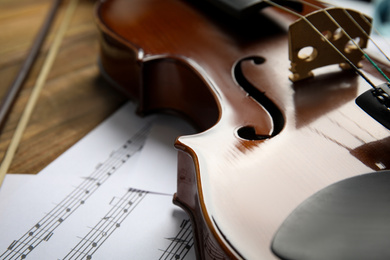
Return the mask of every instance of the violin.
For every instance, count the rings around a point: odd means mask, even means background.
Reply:
[[[360,259],[386,258],[390,254],[387,244],[389,232],[389,192],[390,142],[388,126],[389,66],[373,60],[363,50],[370,40],[371,18],[356,11],[327,5],[316,1],[226,0],[192,1],[186,0],[107,0],[99,3],[96,9],[96,18],[101,38],[100,66],[102,74],[117,88],[130,98],[138,102],[138,114],[143,115],[159,112],[172,113],[191,121],[200,132],[194,135],[178,137],[175,143],[178,153],[178,186],[173,201],[187,212],[191,220],[198,259]]]

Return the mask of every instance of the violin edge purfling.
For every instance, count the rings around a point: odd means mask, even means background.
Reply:
[[[304,200],[319,190],[339,180],[374,170],[390,167],[390,158],[370,151],[379,150],[372,147],[388,147],[387,130],[370,118],[354,104],[354,99],[367,89],[365,82],[347,72],[330,69],[323,74],[294,83],[289,82],[288,36],[277,33],[262,35],[267,29],[257,31],[258,35],[247,36],[231,27],[226,27],[208,12],[204,13],[199,6],[185,1],[129,0],[111,0],[100,3],[96,12],[99,28],[101,32],[101,52],[100,56],[102,71],[124,93],[139,103],[139,112],[142,116],[157,112],[175,113],[190,120],[201,132],[193,136],[179,137],[174,145],[178,150],[178,189],[173,202],[183,208],[190,216],[194,232],[197,255],[198,259],[276,259],[270,248],[273,236],[288,214]],[[242,68],[242,75],[264,99],[256,102],[254,95],[249,95],[234,76],[233,70],[238,63]],[[240,133],[239,129],[250,129],[257,138],[244,138]],[[262,62],[258,64],[250,56],[257,56]]]

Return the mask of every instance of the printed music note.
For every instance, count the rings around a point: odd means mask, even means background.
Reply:
[[[175,237],[165,238],[170,241],[170,242],[169,246],[164,250],[160,250],[164,252],[163,253],[159,259],[161,260],[164,259],[185,259],[186,256],[193,246],[194,242],[193,240],[193,236],[189,219],[184,219],[181,224],[180,226],[180,230]]]
[[[180,226],[181,221],[189,218],[182,210],[172,204],[172,193],[141,189],[142,183],[138,183],[136,188],[131,188],[132,179],[138,170],[143,171],[140,163],[149,162],[141,157],[157,158],[158,156],[144,153],[145,139],[152,146],[149,136],[153,142],[161,142],[154,135],[156,117],[141,119],[134,115],[135,104],[129,103],[36,176],[7,176],[0,192],[0,218],[2,222],[0,229],[2,234],[0,241],[1,259],[74,259],[77,255],[85,259],[129,259],[158,259],[161,255],[161,248],[166,248],[168,242],[179,242],[166,239],[190,226],[189,222]],[[180,259],[195,260],[190,237],[184,237],[179,243],[184,250]],[[159,166],[158,160],[154,159],[155,166],[165,175],[166,168]],[[170,145],[166,153],[177,154]],[[169,168],[174,168],[177,163],[173,159],[172,164]],[[8,189],[8,184],[13,189]]]
[[[116,229],[121,227],[122,222],[128,217],[131,212],[142,200],[146,196],[148,192],[136,190],[131,188],[119,199],[115,198],[109,204],[113,207],[106,214],[95,226],[90,228],[90,230],[80,241],[63,259],[80,259],[79,257],[83,258],[84,256],[88,259],[92,259],[92,256],[99,248],[110,236]]]
[[[124,144],[109,157],[102,166],[93,171],[91,175],[86,178],[68,195],[48,213],[33,227],[20,238],[17,242],[21,241],[17,247],[13,246],[12,249],[8,249],[1,254],[1,259],[15,259],[19,254],[24,258],[34,249],[41,244],[42,240],[47,241],[49,239],[42,239],[43,234],[48,233],[52,235],[54,230],[61,224],[76,210],[82,205],[84,205],[87,199],[124,163],[141,148],[146,136],[148,128],[146,128],[135,134],[132,140],[129,140]]]

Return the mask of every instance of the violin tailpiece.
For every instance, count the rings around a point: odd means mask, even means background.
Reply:
[[[293,73],[289,76],[290,80],[294,82],[314,76],[312,71],[317,68],[338,63],[342,69],[351,69],[350,62],[358,68],[362,66],[360,63],[364,56],[361,49],[366,48],[371,30],[371,19],[358,12],[341,8],[329,8],[314,12],[298,20],[289,26],[289,58],[291,62],[290,71]]]
[[[390,129],[390,83],[383,83],[375,88],[368,90],[362,94],[355,100],[357,105],[361,108],[368,114],[388,129]]]

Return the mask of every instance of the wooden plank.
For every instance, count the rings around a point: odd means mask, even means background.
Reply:
[[[23,137],[18,150],[9,170],[10,173],[37,173],[95,127],[127,100],[125,97],[112,88],[100,75],[97,64],[99,47],[98,40],[98,31],[95,25],[93,14],[94,6],[94,1],[80,1],[48,78]],[[5,89],[10,85],[16,74],[50,7],[51,1],[45,0],[32,0],[6,1],[2,0],[0,4],[0,58],[0,77],[1,81],[0,96],[4,95]],[[67,3],[64,1],[52,30],[30,75],[22,89],[0,137],[0,156],[3,157],[11,139],[21,114],[32,90],[53,37],[53,33],[57,29]]]

